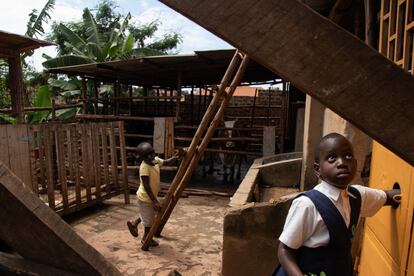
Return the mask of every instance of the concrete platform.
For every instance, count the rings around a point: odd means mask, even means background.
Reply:
[[[126,221],[135,217],[137,213],[136,203],[132,196],[132,205],[123,205],[123,197],[120,196],[107,201],[100,207],[65,219],[74,227],[75,231],[112,263],[125,275],[167,275],[175,270],[183,275],[221,275],[223,219],[230,198],[212,196],[206,197],[192,196],[180,199],[163,231],[163,238],[158,239],[160,246],[152,249],[148,252],[141,251],[140,246],[143,230],[140,224],[139,229],[139,238],[132,238],[126,226]]]

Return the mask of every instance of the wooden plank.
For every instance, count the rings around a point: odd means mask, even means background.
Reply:
[[[28,136],[30,137],[29,142],[30,154],[31,172],[32,186],[32,190],[37,196],[39,193],[38,179],[42,179],[40,163],[39,161],[40,159],[40,147],[41,141],[40,136],[38,131],[34,131],[34,126],[29,124],[28,129]]]
[[[91,163],[89,151],[90,148],[88,135],[91,135],[88,131],[88,125],[82,123],[81,127],[82,133],[81,137],[82,141],[82,152],[81,159],[82,157],[83,174],[84,184],[86,191],[86,199],[88,202],[91,201],[91,186],[92,179],[90,173],[90,169]]]
[[[85,127],[86,127],[87,137],[87,158],[88,162],[87,164],[89,176],[89,181],[86,186],[87,192],[87,201],[90,202],[92,198],[92,188],[95,184],[95,176],[96,178],[94,167],[94,156],[93,143],[92,124],[86,124]]]
[[[294,84],[298,88],[307,93],[350,122],[408,162],[414,165],[414,111],[414,98],[411,93],[414,89],[414,78],[385,57],[352,35],[296,0],[275,1],[269,0],[256,1],[220,0],[209,1],[197,0],[160,0],[246,53],[253,59]]]
[[[123,188],[122,188],[124,192],[124,199],[126,204],[130,204],[129,194],[128,181],[127,166],[126,155],[125,144],[124,129],[124,125],[122,121],[118,122],[119,135],[120,153],[122,169]]]
[[[82,149],[82,145],[79,140],[79,133],[81,130],[79,126],[79,124],[76,124],[71,126],[70,130],[70,134],[72,145],[72,152],[73,166],[75,183],[76,205],[80,205],[81,203],[81,191],[80,172],[80,162],[79,153]]]
[[[108,155],[108,138],[106,128],[106,124],[100,125],[100,129],[102,148],[103,166],[105,183],[106,187],[106,193],[110,195],[111,190],[109,174]]]
[[[170,117],[167,117],[165,123],[166,123],[165,142],[165,150],[164,150],[166,158],[167,157],[171,157],[174,153],[174,118]]]
[[[72,130],[72,125],[68,125],[70,124],[66,125],[65,136],[66,134],[67,156],[67,162],[69,175],[68,178],[69,180],[74,181],[75,178],[73,158],[73,148],[74,144],[72,140],[73,139]]]
[[[6,166],[10,168],[9,153],[8,136],[7,129],[8,131],[8,126],[6,125],[0,125],[0,162],[3,162]]]
[[[51,267],[27,260],[13,254],[9,254],[0,252],[0,271],[5,275],[32,275],[53,276],[57,275],[62,276],[76,276],[76,274]]]
[[[35,195],[31,193],[30,189],[5,166],[0,162],[0,201],[2,204],[0,210],[0,220],[2,224],[0,228],[0,239],[5,241],[9,245],[21,256],[34,262],[82,275],[121,275],[121,273],[111,264],[95,249],[86,242],[66,223],[53,211],[49,208]]]
[[[166,128],[165,130],[166,124],[166,118],[164,117],[157,117],[155,118],[154,119],[154,123],[153,142],[153,147],[155,152],[158,153],[164,153],[165,147],[164,149],[165,143],[165,136]]]
[[[109,125],[110,127],[108,131],[109,131],[110,150],[111,160],[111,172],[112,180],[114,184],[115,191],[119,191],[118,171],[117,166],[117,159],[118,161],[117,154],[114,124],[110,123]]]
[[[263,127],[263,143],[262,152],[263,156],[267,156],[274,155],[275,153],[275,142],[276,144],[275,127],[273,126],[267,126]]]
[[[58,174],[59,181],[62,199],[63,207],[65,209],[69,208],[68,207],[68,193],[67,184],[66,169],[66,165],[64,145],[65,141],[64,136],[65,128],[63,127],[65,126],[53,124],[53,129],[55,133],[55,138],[57,162]]]
[[[92,145],[93,161],[94,159],[93,165],[94,169],[93,170],[95,177],[95,182],[94,180],[95,188],[95,195],[98,201],[102,200],[101,199],[101,168],[100,147],[100,142],[98,125],[96,124],[92,124],[91,127],[91,132],[92,138],[91,136]]]
[[[50,208],[54,210],[55,209],[54,180],[53,159],[53,146],[52,141],[54,140],[54,136],[53,133],[50,128],[49,125],[41,125],[41,130],[44,142],[45,155],[45,159],[47,184],[48,204]]]
[[[32,130],[37,133],[38,141],[38,146],[39,152],[38,150],[39,168],[39,177],[35,179],[34,177],[33,181],[39,189],[39,183],[42,189],[43,190],[47,190],[47,185],[46,187],[47,180],[47,176],[45,148],[45,144],[44,133],[41,127],[41,125],[38,125]]]
[[[19,177],[20,177],[25,184],[32,188],[31,167],[30,161],[29,140],[27,125],[19,124],[21,125],[7,125],[7,128],[9,152],[10,169]]]

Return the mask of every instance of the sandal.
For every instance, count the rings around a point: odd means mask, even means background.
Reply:
[[[129,231],[133,237],[138,237],[138,228],[133,225],[131,221],[127,221],[127,224]]]

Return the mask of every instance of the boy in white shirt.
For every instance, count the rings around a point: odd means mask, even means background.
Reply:
[[[337,276],[341,275],[352,276],[351,242],[359,217],[366,217],[373,216],[382,206],[387,205],[397,207],[400,199],[400,190],[392,190],[384,191],[357,185],[348,185],[355,175],[357,163],[353,156],[352,144],[343,136],[337,133],[331,133],[322,138],[315,151],[315,172],[321,181],[317,186],[298,197],[293,201],[286,219],[285,225],[279,240],[278,256],[281,266],[275,271],[273,275],[333,275]]]

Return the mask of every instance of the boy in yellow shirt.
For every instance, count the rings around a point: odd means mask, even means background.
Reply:
[[[160,167],[164,165],[170,166],[178,159],[178,155],[177,155],[165,160],[155,156],[155,152],[151,144],[146,142],[142,142],[137,147],[138,159],[142,161],[139,168],[140,181],[140,185],[137,191],[137,201],[139,213],[139,217],[133,221],[128,221],[127,225],[130,232],[134,237],[138,237],[138,232],[137,228],[139,223],[142,222],[144,229],[144,235],[141,241],[142,243],[144,241],[154,221],[156,212],[162,208],[157,198],[157,195],[160,189]],[[149,245],[150,247],[158,246],[158,242],[152,239]]]

